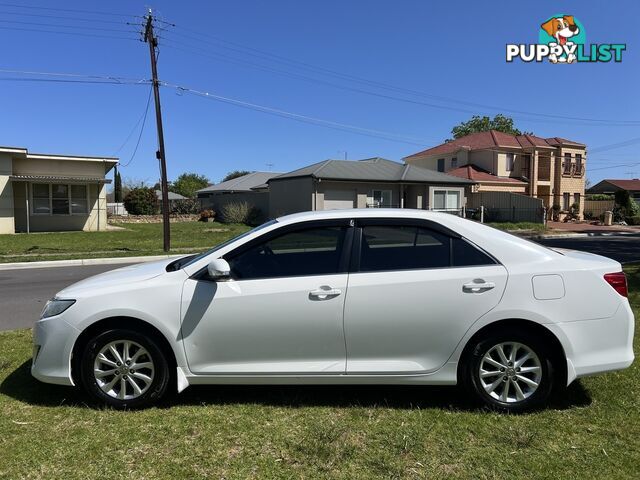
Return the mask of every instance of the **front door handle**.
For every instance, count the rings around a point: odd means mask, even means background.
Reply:
[[[317,289],[309,292],[309,298],[312,300],[325,300],[337,297],[343,292],[339,289],[335,289],[328,286],[322,286]]]
[[[462,288],[463,292],[468,293],[473,293],[475,294],[484,292],[495,288],[495,283],[491,282],[486,282],[481,279],[477,279],[472,282],[464,284]]]

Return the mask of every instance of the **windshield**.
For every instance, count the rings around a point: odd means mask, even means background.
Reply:
[[[249,235],[255,232],[277,223],[277,220],[271,220],[246,232],[217,245],[211,249],[202,253],[181,258],[172,263],[167,266],[167,271],[175,271],[184,268],[217,251],[236,241]]]

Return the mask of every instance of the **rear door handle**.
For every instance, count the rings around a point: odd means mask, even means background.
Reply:
[[[464,284],[462,288],[463,292],[468,293],[482,293],[489,290],[495,288],[495,283],[491,282],[484,282],[483,280],[477,279],[472,282]]]
[[[309,292],[309,298],[312,300],[325,300],[337,297],[343,292],[339,289],[335,289],[328,286],[322,286],[317,289]]]

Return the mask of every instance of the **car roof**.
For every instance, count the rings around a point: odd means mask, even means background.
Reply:
[[[360,218],[364,217],[371,218],[415,218],[439,220],[453,216],[447,213],[434,211],[411,209],[385,208],[365,208],[363,209],[345,209],[303,212],[291,214],[277,218],[277,222],[285,224],[311,220],[351,218]]]

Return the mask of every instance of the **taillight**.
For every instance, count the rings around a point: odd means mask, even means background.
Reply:
[[[604,279],[621,295],[628,298],[628,292],[627,281],[625,273],[621,272],[615,273],[604,274]]]

